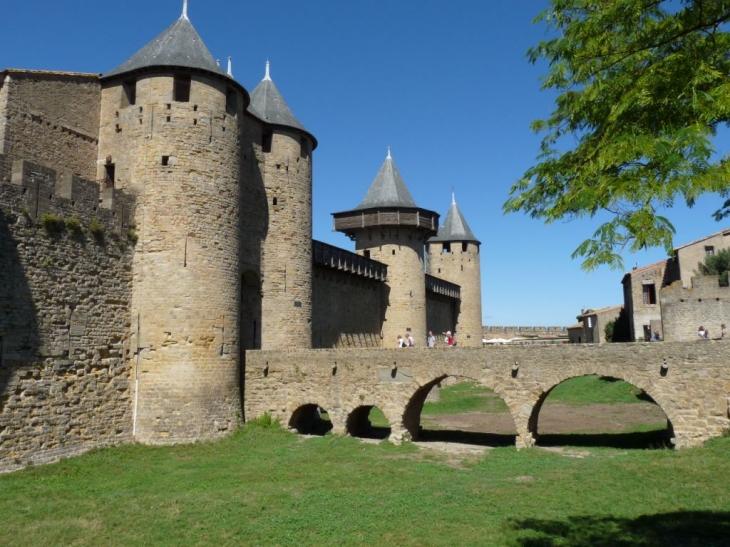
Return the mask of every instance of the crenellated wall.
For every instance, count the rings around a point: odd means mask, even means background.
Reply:
[[[134,204],[130,197],[118,192],[110,193],[104,207],[100,205],[98,184],[67,175],[59,175],[52,169],[21,160],[13,163],[12,183],[0,182],[0,471],[51,461],[96,447],[132,441],[132,394],[129,360],[131,269],[134,235],[127,221]]]

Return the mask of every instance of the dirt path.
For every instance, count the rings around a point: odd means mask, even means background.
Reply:
[[[635,431],[637,427],[651,425],[659,427],[666,425],[666,417],[658,405],[639,403],[597,404],[585,406],[576,406],[546,403],[540,412],[537,431],[541,434],[595,433],[618,433]],[[515,434],[514,422],[508,413],[491,414],[487,413],[466,413],[455,415],[422,416],[423,429],[456,430],[477,433],[489,433],[503,435]]]

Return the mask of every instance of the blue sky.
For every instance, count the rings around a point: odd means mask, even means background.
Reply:
[[[598,308],[622,303],[621,272],[603,268],[586,274],[570,254],[599,224],[598,219],[556,223],[548,226],[521,214],[503,215],[502,206],[513,183],[534,163],[540,138],[529,131],[530,121],[548,116],[555,95],[539,90],[539,79],[547,67],[530,65],[524,56],[528,48],[546,37],[544,27],[531,22],[547,5],[547,0],[500,1],[496,0],[315,0],[308,2],[289,0],[189,0],[188,16],[213,55],[223,63],[232,55],[234,77],[250,91],[263,78],[266,59],[271,61],[271,76],[295,115],[320,141],[314,155],[314,238],[352,250],[352,243],[343,235],[332,232],[332,212],[353,208],[360,202],[391,146],[392,156],[418,206],[447,214],[453,186],[459,207],[482,244],[482,289],[484,325],[570,326],[582,308]],[[0,68],[14,68],[104,73],[126,60],[175,20],[182,12],[182,0],[126,0],[122,3],[99,0],[3,0],[4,25],[0,38]],[[714,222],[709,214],[721,203],[717,196],[706,196],[691,210],[678,206],[666,213],[676,228],[675,246],[730,226]],[[626,269],[663,259],[664,251],[656,249],[624,257]]]

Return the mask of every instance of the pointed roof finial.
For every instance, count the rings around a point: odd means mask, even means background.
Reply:
[[[232,70],[232,57],[230,56],[228,56],[228,63],[227,72],[228,76],[233,77]]]
[[[264,80],[271,80],[270,75],[270,64],[268,59],[266,60],[265,71],[265,75]]]
[[[452,205],[454,205],[456,204],[455,199],[455,187],[456,186],[452,185]]]
[[[387,148],[387,158],[385,159],[392,159],[391,154],[391,148],[389,145]]]
[[[188,19],[188,13],[187,15],[188,9],[188,0],[184,0],[183,3],[183,10],[181,18]]]

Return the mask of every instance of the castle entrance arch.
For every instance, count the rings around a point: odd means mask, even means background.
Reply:
[[[586,374],[565,379],[557,383],[543,393],[533,408],[528,427],[538,446],[600,446],[620,448],[655,448],[668,446],[673,435],[672,425],[663,409],[640,387],[615,377]]]
[[[488,446],[515,446],[517,433],[515,423],[509,409],[501,397],[483,383],[468,377],[443,375],[417,389],[406,406],[403,416],[404,427],[408,430],[413,440],[424,442],[450,442]]]

